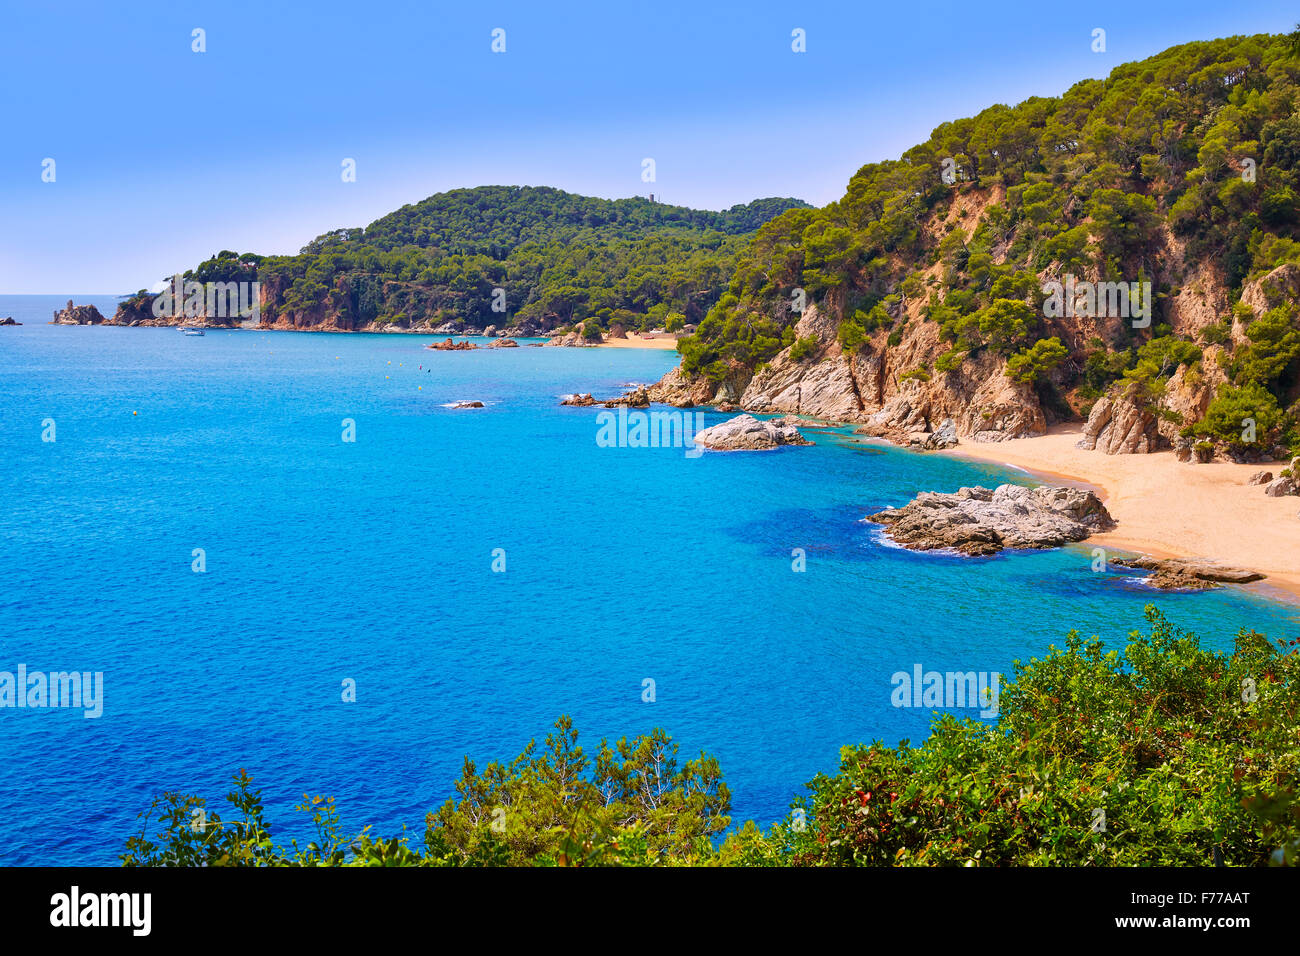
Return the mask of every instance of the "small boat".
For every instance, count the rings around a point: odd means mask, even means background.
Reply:
[[[186,335],[203,336],[206,332],[201,328],[183,326],[180,330]]]

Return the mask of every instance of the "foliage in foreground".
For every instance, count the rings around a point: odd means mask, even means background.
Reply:
[[[509,765],[491,763],[480,774],[467,758],[455,798],[427,816],[423,847],[412,848],[405,837],[344,836],[332,798],[305,798],[297,809],[312,813],[318,835],[306,848],[273,844],[259,794],[241,771],[227,800],[236,813],[224,820],[198,797],[167,793],[142,815],[141,832],[128,840],[123,865],[410,865],[443,866],[542,865],[740,865],[745,866],[910,865],[1294,865],[1300,861],[1300,806],[1295,799],[1300,765],[1300,658],[1290,644],[1243,629],[1230,656],[1207,650],[1148,606],[1149,634],[1134,631],[1122,653],[1070,633],[1065,646],[1022,665],[1002,689],[998,724],[940,716],[924,744],[846,746],[838,774],[817,776],[785,820],[764,831],[750,821],[718,844],[712,840],[728,827],[730,798],[716,760],[706,756],[678,765],[675,745],[662,730],[610,746],[602,741],[593,761],[585,755],[568,718],[561,718],[540,752],[532,743]],[[153,820],[161,827],[154,840],[146,836]]]

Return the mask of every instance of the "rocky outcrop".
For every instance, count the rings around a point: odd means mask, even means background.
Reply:
[[[1266,485],[1273,481],[1274,477],[1273,473],[1268,471],[1259,471],[1250,476],[1247,481],[1247,485]]]
[[[816,339],[814,350],[796,359],[794,346],[784,350],[745,383],[741,392],[722,396],[749,411],[804,414],[827,420],[863,422],[879,391],[879,383],[860,382],[859,377],[866,379],[879,375],[879,360],[865,359],[863,369],[856,369],[856,356],[846,356],[836,342],[836,322],[816,307],[809,307],[795,325],[795,338],[806,341]],[[865,384],[867,399],[862,398]]]
[[[0,326],[14,326],[16,325],[21,326],[22,322],[16,322],[11,316],[0,319]]]
[[[489,348],[515,348],[519,347],[517,342],[511,338],[499,338],[486,346]]]
[[[950,417],[941,422],[937,430],[926,437],[922,443],[924,450],[944,449],[954,447],[959,444],[955,421]]]
[[[802,435],[794,425],[777,421],[762,421],[748,414],[744,414],[698,432],[695,437],[696,444],[710,449],[727,451],[750,450],[769,450],[786,445],[812,445]]]
[[[593,347],[599,343],[587,340],[580,331],[571,331],[562,335],[554,335],[544,344],[549,346],[566,347]]]
[[[949,417],[933,432],[926,430],[923,422],[914,430],[904,430],[902,435],[897,434],[898,430],[891,427],[883,429],[884,434],[877,434],[880,430],[872,424],[856,429],[858,433],[874,435],[876,437],[888,437],[897,444],[905,445],[914,450],[923,451],[939,450],[954,447],[959,443],[956,433],[956,422]]]
[[[70,299],[64,309],[54,311],[51,324],[64,325],[86,325],[101,324],[105,321],[104,317],[94,305],[82,305],[78,306]]]
[[[825,420],[861,424],[861,433],[925,448],[930,436],[942,432],[933,445],[945,448],[951,435],[986,442],[1045,433],[1047,420],[1033,388],[1005,377],[1005,360],[986,351],[963,362],[956,371],[932,374],[925,369],[948,344],[939,341],[936,323],[917,323],[898,346],[887,346],[883,331],[876,342],[846,353],[837,337],[838,320],[815,306],[809,306],[793,328],[798,346],[789,346],[754,373],[733,362],[720,380],[688,376],[678,367],[650,389],[652,400],[680,406],[733,404],[748,412],[806,415]]]
[[[1075,445],[1080,448],[1100,450],[1107,454],[1147,454],[1160,449],[1162,441],[1158,426],[1158,416],[1154,410],[1122,398],[1103,396],[1093,407],[1083,431],[1083,436]]]
[[[710,404],[716,391],[715,385],[703,377],[692,379],[685,375],[680,364],[664,375],[662,379],[647,389],[651,401],[684,408]]]
[[[650,408],[651,401],[646,387],[642,386],[632,390],[619,398],[600,402],[607,408],[613,408],[625,406],[631,408]]]
[[[994,489],[979,487],[960,488],[956,493],[922,493],[905,506],[872,514],[866,520],[885,525],[885,534],[895,542],[914,550],[949,549],[967,555],[991,555],[1005,548],[1049,548],[1084,539],[1096,532],[1112,529],[1115,523],[1095,492],[1067,487],[1045,486],[1034,488],[1006,483]]]
[[[1264,491],[1265,495],[1272,497],[1277,497],[1290,496],[1300,494],[1300,488],[1294,479],[1285,477],[1280,477],[1271,481],[1265,486]]]
[[[1293,263],[1284,263],[1257,279],[1243,284],[1240,298],[1240,302],[1251,307],[1257,316],[1279,305],[1300,299],[1300,265]]]
[[[606,408],[617,408],[621,407],[636,408],[648,408],[652,404],[646,386],[640,386],[617,398],[609,399],[596,399],[589,393],[579,393],[566,396],[561,400],[561,405],[578,406],[582,407],[600,405]]]
[[[429,344],[425,348],[436,350],[445,350],[449,351],[460,350],[472,350],[478,348],[476,344],[466,340],[459,342],[450,337],[443,341]]]
[[[1242,584],[1264,579],[1267,575],[1249,570],[1219,565],[1203,559],[1191,558],[1169,558],[1137,557],[1113,559],[1108,562],[1113,566],[1147,570],[1154,572],[1143,582],[1152,587],[1169,590],[1204,590],[1218,587],[1225,583]]]
[[[456,409],[473,409],[486,407],[483,402],[475,400],[469,401],[459,401],[451,404],[449,408]]]

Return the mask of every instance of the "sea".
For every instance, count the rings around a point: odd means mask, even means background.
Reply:
[[[0,312],[25,324],[0,330],[0,672],[100,674],[96,707],[0,707],[0,865],[115,864],[153,798],[168,790],[198,795],[219,809],[235,772],[251,774],[277,841],[309,838],[310,822],[292,809],[305,793],[335,796],[344,829],[422,839],[425,815],[451,797],[464,761],[507,761],[569,714],[589,755],[601,741],[666,729],[684,762],[705,752],[718,758],[732,797],[732,821],[777,822],[817,773],[834,773],[846,744],[921,742],[939,713],[991,720],[972,707],[897,706],[896,675],[930,671],[1013,675],[1015,662],[1042,656],[1074,629],[1121,649],[1151,603],[1210,647],[1227,651],[1242,627],[1290,640],[1300,632],[1298,607],[1259,591],[1156,593],[1127,571],[1096,571],[1090,545],[973,559],[893,547],[864,516],[925,491],[1033,480],[1020,470],[882,446],[840,428],[808,430],[814,446],[725,454],[611,439],[601,408],[561,406],[569,392],[611,396],[668,372],[676,353],[631,349],[512,348],[430,352],[431,336],[210,330],[201,338],[166,329],[49,326],[50,317],[70,296],[0,296]],[[71,296],[112,314],[115,296]],[[691,428],[729,416],[692,411]]]

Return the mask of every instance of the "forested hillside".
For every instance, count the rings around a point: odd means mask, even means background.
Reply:
[[[742,256],[726,294],[682,348],[685,376],[702,393],[738,400],[752,387],[747,404],[779,411],[793,403],[779,391],[800,376],[788,365],[801,360],[805,380],[833,362],[858,393],[848,409],[864,419],[907,396],[912,407],[934,407],[924,417],[957,416],[991,375],[1003,386],[979,413],[1015,433],[1031,433],[1053,419],[1083,416],[1118,381],[1114,394],[1152,411],[1169,437],[1195,431],[1219,398],[1235,435],[1245,406],[1271,425],[1259,444],[1287,438],[1295,418],[1283,414],[1300,396],[1300,345],[1295,298],[1300,285],[1300,117],[1296,111],[1300,58],[1290,37],[1260,35],[1186,44],[1114,70],[1106,80],[1083,80],[1058,97],[1037,97],[945,123],[899,159],[866,165],[853,176],[842,199],[821,209],[792,209],[762,227]],[[1058,317],[1044,305],[1043,283],[1067,279],[1152,284],[1150,325],[1103,313]],[[754,374],[780,355],[783,379]],[[981,421],[958,419],[964,433],[980,433]],[[1023,407],[1016,417],[1002,414],[1007,404]],[[798,312],[799,289],[809,308]]]
[[[715,302],[729,280],[747,236],[776,214],[807,205],[795,199],[764,199],[719,212],[696,210],[641,199],[603,200],[540,187],[489,186],[445,192],[395,211],[364,228],[337,230],[314,239],[299,255],[267,257],[221,252],[187,275],[202,282],[259,279],[263,287],[262,320],[267,323],[353,330],[365,327],[520,327],[541,332],[588,318],[607,330],[612,323],[633,329],[698,321]],[[504,302],[492,310],[496,288],[505,289]]]

